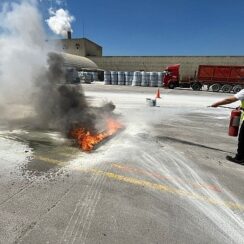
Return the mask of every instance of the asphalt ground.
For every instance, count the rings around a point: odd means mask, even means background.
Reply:
[[[161,98],[157,100],[157,106],[153,107],[148,106],[146,99],[155,97],[156,88],[105,86],[101,84],[83,85],[87,99],[92,106],[98,106],[107,101],[112,101],[116,106],[115,112],[125,126],[124,130],[98,147],[91,153],[83,153],[57,131],[33,131],[17,128],[10,131],[2,123],[0,134],[0,243],[149,243],[243,243],[244,229],[244,166],[234,164],[225,160],[226,154],[235,154],[237,138],[232,138],[227,135],[230,110],[206,108],[213,102],[226,96],[226,94],[206,92],[194,92],[186,89],[170,90],[161,89]]]

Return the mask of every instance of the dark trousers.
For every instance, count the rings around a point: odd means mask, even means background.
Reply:
[[[244,158],[244,122],[242,122],[242,123],[239,134],[238,143],[237,155],[236,156],[237,158],[243,160]]]

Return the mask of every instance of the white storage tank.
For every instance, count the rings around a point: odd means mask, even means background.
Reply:
[[[133,74],[132,86],[141,86],[141,72],[139,71],[135,71]]]
[[[109,71],[104,71],[104,81],[105,85],[111,85],[111,72]]]
[[[119,71],[118,74],[118,85],[125,85],[125,72],[121,71]]]
[[[118,72],[116,71],[111,71],[111,84],[114,85],[118,85]]]

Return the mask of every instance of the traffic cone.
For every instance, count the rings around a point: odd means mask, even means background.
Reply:
[[[156,93],[156,98],[161,98],[160,95],[160,89],[158,89]]]

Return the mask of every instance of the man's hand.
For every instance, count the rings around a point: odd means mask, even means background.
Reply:
[[[216,103],[213,104],[209,106],[212,107],[214,107],[215,108],[219,106],[221,106]]]

